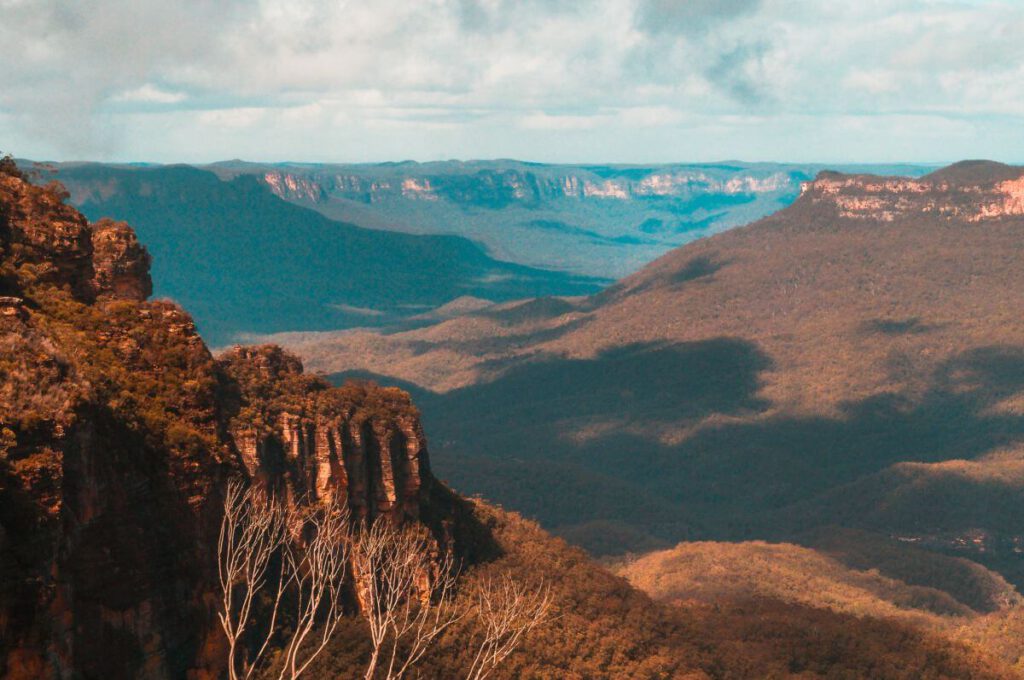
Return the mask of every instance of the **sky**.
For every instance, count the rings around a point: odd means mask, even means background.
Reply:
[[[972,157],[1024,163],[1024,0],[262,0],[0,0],[0,150],[23,158],[200,163],[235,158],[259,161],[355,162],[499,157],[549,162],[679,162],[729,159],[802,162],[947,162]]]

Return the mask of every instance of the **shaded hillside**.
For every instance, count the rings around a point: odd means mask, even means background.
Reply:
[[[447,236],[419,236],[365,229],[328,219],[315,212],[283,201],[250,175],[225,182],[209,171],[185,166],[119,167],[88,164],[59,166],[55,176],[69,188],[72,202],[91,218],[110,217],[131,222],[154,258],[153,275],[156,295],[172,298],[192,311],[205,338],[214,345],[225,344],[244,334],[297,330],[321,330],[392,323],[467,295],[499,300],[549,294],[575,294],[596,291],[603,282],[501,262],[488,257],[479,246],[463,238]]]
[[[1019,646],[1023,611],[1021,595],[997,575],[957,558],[938,557],[923,551],[902,553],[900,561],[887,564],[905,572],[932,573],[934,579],[928,584],[907,583],[873,567],[858,568],[850,563],[849,553],[834,555],[791,544],[773,544],[756,541],[741,543],[685,542],[671,549],[651,553],[619,565],[617,572],[655,599],[685,608],[696,602],[713,603],[739,598],[761,598],[868,618],[873,617],[902,622],[952,640],[966,641],[1024,671],[1024,656]],[[958,599],[962,593],[985,591],[989,594],[979,612]],[[951,579],[940,574],[943,569],[958,575]]]
[[[462,500],[433,478],[418,410],[401,390],[357,383],[336,387],[303,372],[299,359],[273,346],[237,347],[214,359],[183,309],[169,302],[149,301],[149,256],[126,223],[90,222],[66,204],[60,187],[33,187],[0,161],[0,478],[0,678],[223,677],[224,643],[215,620],[216,580],[213,556],[225,480],[238,474],[279,489],[288,499],[339,499],[358,517],[422,523],[431,531],[437,550],[451,549],[466,569],[461,585],[508,571],[520,582],[550,585],[558,617],[532,635],[495,677],[624,678],[679,677],[705,678],[869,676],[883,678],[1011,678],[1010,668],[966,645],[897,623],[818,611],[775,600],[733,601],[677,609],[658,604],[532,524],[481,503]],[[346,599],[343,629],[309,678],[335,678],[361,666],[368,638],[354,595]],[[463,618],[422,663],[424,677],[460,677],[469,662],[467,641],[478,632]]]
[[[813,177],[823,167],[811,165],[731,162],[695,164],[622,165],[556,165],[505,160],[476,160],[421,163],[343,164],[259,164],[226,161],[208,167],[221,176],[253,175],[284,199],[314,209],[331,218],[373,228],[425,234],[456,234],[483,244],[492,256],[517,263],[604,278],[628,275],[675,246],[757,219],[788,205],[798,196],[800,183]],[[923,166],[878,166],[875,172],[921,174],[930,169]]]
[[[437,469],[459,489],[486,495],[541,519],[546,526],[601,551],[614,552],[603,533],[608,521],[619,520],[620,550],[683,539],[789,538],[820,525],[839,524],[978,560],[1024,584],[1019,551],[1024,539],[1024,466],[1024,324],[1018,311],[1024,306],[1024,210],[1019,169],[975,162],[919,180],[823,173],[791,207],[751,225],[684,246],[594,297],[551,305],[541,314],[535,302],[487,309],[414,331],[384,336],[362,333],[290,335],[285,341],[321,371],[383,374],[424,390],[418,399],[440,448]],[[572,493],[581,479],[593,480],[585,498]]]

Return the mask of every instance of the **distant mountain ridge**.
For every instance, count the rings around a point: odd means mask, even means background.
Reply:
[[[762,217],[787,205],[798,196],[800,185],[825,167],[814,165],[730,162],[695,164],[607,165],[564,165],[497,160],[352,164],[256,164],[236,162],[219,163],[209,167],[224,178],[245,174],[255,176],[280,197],[319,211],[326,216],[364,226],[415,233],[458,234],[484,244],[492,256],[522,264],[592,276],[625,276],[673,247]],[[933,169],[927,166],[850,166],[847,170],[919,175]]]
[[[206,340],[220,346],[254,334],[294,330],[322,330],[394,323],[468,295],[495,301],[538,295],[588,293],[599,289],[607,281],[497,261],[468,239],[441,235],[415,235],[368,229],[327,219],[317,213],[279,199],[267,187],[249,175],[223,181],[211,172],[188,166],[123,167],[90,164],[73,164],[35,171],[41,180],[56,178],[67,187],[72,202],[93,220],[108,216],[131,222],[154,257],[155,294],[170,297],[191,309]]]
[[[437,470],[464,492],[479,492],[535,516],[566,537],[601,553],[645,549],[686,539],[795,540],[831,525],[869,532],[882,540],[973,559],[1024,585],[1020,553],[1024,546],[1024,341],[1024,269],[1024,213],[1017,198],[1024,169],[976,162],[955,165],[920,179],[821,173],[791,206],[758,222],[681,247],[600,293],[582,300],[546,300],[492,306],[413,331],[384,335],[358,332],[294,335],[282,339],[317,368],[330,373],[380,375],[413,389],[437,444]]]

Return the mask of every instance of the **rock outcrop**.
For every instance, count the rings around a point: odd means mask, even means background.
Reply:
[[[77,211],[63,202],[66,196],[57,186],[45,188],[28,185],[22,178],[0,173],[0,202],[3,206],[0,216],[1,226],[0,245],[3,249],[3,266],[10,271],[21,270],[21,276],[39,284],[48,284],[68,288],[78,299],[88,299],[91,295],[92,268],[91,263],[92,247],[87,219]]]
[[[97,294],[140,301],[147,299],[152,293],[152,281],[149,273],[150,257],[147,251],[138,241],[133,230],[126,223],[103,219],[92,225],[93,267],[94,271],[93,284]]]
[[[282,485],[291,497],[327,500],[337,496],[348,505],[357,519],[371,520],[383,514],[396,521],[417,520],[425,483],[430,484],[426,444],[418,413],[406,393],[398,389],[355,384],[333,389],[319,378],[303,375],[300,361],[274,345],[234,348],[221,359],[226,373],[240,386],[239,415],[231,420],[230,432],[246,470],[251,476],[265,478],[269,483]],[[276,392],[267,392],[268,384],[279,387]]]
[[[451,546],[459,533],[454,497],[430,477],[426,446],[417,412],[404,392],[363,384],[334,388],[322,379],[303,374],[300,361],[275,347],[237,348],[219,360],[210,353],[188,314],[172,302],[150,300],[149,256],[127,224],[105,220],[92,224],[65,203],[60,186],[34,187],[15,172],[0,172],[0,495],[0,678],[212,678],[221,676],[222,640],[214,615],[215,546],[225,481],[239,475],[286,490],[296,502],[314,502],[339,493],[359,518],[387,516],[398,522],[424,520],[441,543]]]
[[[91,226],[81,213],[65,203],[68,194],[57,184],[46,187],[32,186],[21,177],[0,173],[0,201],[3,205],[3,234],[0,241],[4,256],[3,263],[9,279],[18,269],[22,279],[36,285],[50,285],[69,290],[78,301],[90,302],[98,295],[140,301],[145,300],[153,291],[149,273],[150,257],[127,223],[102,220]]]
[[[814,181],[803,184],[801,198],[812,203],[833,206],[838,217],[889,222],[908,217],[928,216],[972,222],[1024,215],[1024,175],[1017,169],[997,163],[979,162],[964,162],[918,179],[864,175],[847,175],[824,171]]]

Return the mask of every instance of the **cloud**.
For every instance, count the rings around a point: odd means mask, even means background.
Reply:
[[[122,92],[112,97],[110,101],[115,102],[137,102],[146,103],[169,104],[179,103],[187,99],[187,95],[181,92],[175,92],[164,90],[149,83],[147,83],[139,87]]]
[[[603,115],[552,115],[542,112],[536,112],[524,116],[520,122],[521,126],[528,129],[547,130],[586,130],[598,127],[607,116]]]
[[[993,0],[879,0],[869,3],[822,3],[810,0],[435,0],[429,2],[328,0],[99,0],[0,0],[0,42],[6,49],[0,76],[0,140],[16,154],[61,158],[80,156],[129,160],[212,160],[219,157],[357,160],[499,155],[548,159],[643,160],[671,152],[677,159],[733,156],[790,159],[831,145],[835,159],[869,160],[864,154],[906,153],[920,159],[968,144],[1024,159],[1024,140],[1018,141],[1024,99],[1024,6]],[[851,120],[904,138],[866,145]],[[930,149],[931,133],[920,124],[958,137]]]
[[[732,97],[735,101],[751,106],[762,103],[772,95],[771,83],[761,70],[762,62],[771,51],[770,44],[763,42],[750,42],[740,44],[715,56],[711,63],[704,68],[703,73],[707,80]]]
[[[178,3],[120,0],[68,3],[57,0],[0,0],[0,44],[4,45],[5,63],[0,72],[0,109],[30,133],[53,141],[55,147],[75,153],[102,150],[115,142],[100,109],[104,104],[130,101],[124,94],[147,95],[161,91],[150,83],[154,80],[174,80],[175,73],[198,63],[205,69],[216,67],[217,33],[224,25],[231,25],[237,13],[246,7],[231,0],[194,0]]]
[[[761,0],[640,0],[637,9],[637,26],[643,31],[654,34],[669,32],[689,34],[704,32],[716,25],[746,14],[752,13],[761,5]]]

